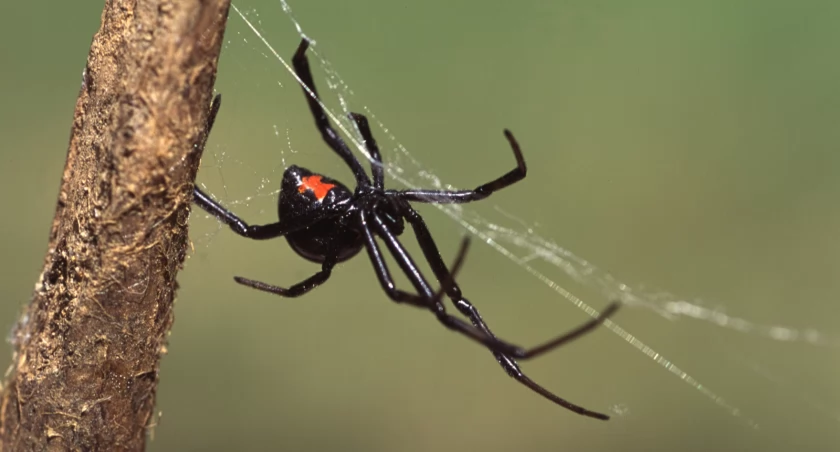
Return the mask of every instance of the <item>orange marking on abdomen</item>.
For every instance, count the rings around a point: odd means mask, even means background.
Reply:
[[[312,191],[318,201],[322,201],[331,189],[335,187],[335,185],[330,183],[322,182],[322,176],[318,175],[312,175],[314,176],[303,177],[299,186],[298,189],[301,194],[308,190]]]

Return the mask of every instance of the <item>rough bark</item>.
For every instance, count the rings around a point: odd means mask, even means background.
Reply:
[[[160,359],[166,350],[166,339],[173,322],[172,308],[177,285],[175,279],[188,247],[187,224],[191,192],[200,156],[194,144],[199,141],[210,100],[230,0],[106,0],[100,28],[93,40],[74,117],[69,147],[43,271],[35,285],[35,291],[13,334],[13,366],[5,383],[0,404],[0,444],[4,451],[33,450],[69,450],[102,451],[143,450],[153,414]]]

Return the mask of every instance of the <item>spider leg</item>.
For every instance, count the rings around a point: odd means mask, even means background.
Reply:
[[[384,177],[381,154],[377,144],[370,130],[367,118],[363,115],[358,113],[350,113],[349,115],[352,120],[354,120],[365,142],[365,146],[369,153],[372,159],[371,166],[371,173],[373,177],[374,188],[384,189]]]
[[[365,222],[371,220],[375,232],[383,240],[398,264],[419,293],[423,301],[421,305],[432,311],[443,325],[452,330],[456,331],[481,344],[492,351],[513,355],[525,352],[519,347],[488,335],[466,322],[448,313],[439,296],[435,294],[410,256],[397,238],[376,215],[370,215],[370,219],[364,219],[364,213],[362,229],[366,231],[371,227]],[[389,274],[381,274],[376,261],[374,266],[381,279],[391,279]],[[390,289],[386,288],[386,293]]]
[[[193,192],[193,202],[208,213],[227,225],[237,234],[247,238],[260,240],[276,238],[306,227],[321,218],[313,218],[311,222],[290,227],[279,222],[265,225],[249,225],[196,186]],[[203,151],[221,106],[221,94],[217,94],[213,99],[200,141],[196,146],[198,150]]]
[[[386,263],[385,259],[375,239],[364,213],[360,213],[359,219],[364,240],[364,244],[373,267],[381,286],[390,299],[398,303],[406,303],[410,305],[426,309],[430,308],[429,299],[397,289]],[[433,296],[431,298],[440,298],[440,296]]]
[[[486,346],[490,351],[500,353],[516,359],[532,359],[564,344],[595,328],[607,317],[613,314],[618,309],[618,303],[613,303],[596,318],[589,321],[573,331],[566,333],[537,346],[526,349],[485,333],[447,313],[440,300],[436,300],[431,288],[410,256],[397,238],[376,215],[370,215],[374,229],[379,236],[384,241],[401,268],[420,294],[433,302],[430,307],[444,325],[460,332]]]
[[[193,202],[208,213],[216,218],[223,223],[229,226],[232,231],[241,236],[252,239],[261,240],[277,238],[307,227],[325,218],[323,212],[316,212],[309,218],[303,218],[293,224],[288,224],[281,222],[277,222],[264,225],[250,225],[215,200],[199,188],[194,187]]]
[[[404,190],[397,192],[402,198],[408,201],[431,203],[466,203],[485,199],[493,193],[513,184],[525,178],[527,173],[527,168],[519,145],[511,132],[505,128],[504,133],[512,149],[517,162],[517,167],[495,180],[479,186],[472,190]]]
[[[613,302],[597,317],[586,322],[577,328],[537,346],[528,349],[524,349],[501,340],[498,341],[514,349],[512,353],[508,353],[503,350],[494,350],[514,357],[518,359],[529,359],[534,358],[563,345],[593,330],[605,319],[615,313],[619,306],[619,302]],[[410,223],[423,252],[437,278],[442,281],[452,278],[440,256],[438,249],[425,223],[419,214],[409,206],[403,206],[406,220]],[[479,328],[491,336],[495,337],[481,317],[476,308],[467,300],[463,297],[460,289],[455,282],[451,281],[446,292],[461,313],[465,315]]]
[[[313,79],[308,61],[305,54],[310,42],[304,37],[291,61],[295,71],[303,85],[302,88],[317,127],[321,134],[323,139],[345,162],[350,168],[356,179],[357,185],[365,186],[370,184],[370,180],[359,162],[339,134],[332,128],[328,117],[321,104]]]
[[[469,318],[473,325],[490,337],[496,337],[473,304],[463,296],[459,287],[454,279],[453,273],[460,262],[453,265],[453,272],[449,271],[441,258],[436,244],[422,218],[414,209],[407,205],[403,207],[405,217],[411,225],[420,246],[431,268],[442,285],[441,289],[445,291],[456,307],[461,313]],[[582,415],[604,420],[609,419],[607,415],[586,409],[557,396],[530,379],[527,375],[523,373],[514,359],[502,353],[493,351],[495,357],[507,374],[533,391],[561,406]],[[597,318],[589,321],[572,331],[552,341],[528,351],[532,357],[567,343],[583,335],[597,327],[603,319],[611,315],[618,307],[618,303],[613,303]]]
[[[386,244],[421,296],[414,295],[396,288],[381,252],[375,240],[365,212],[360,215],[361,226],[364,236],[366,248],[380,283],[388,296],[394,301],[428,309],[436,315],[440,322],[450,329],[457,331],[489,348],[499,345],[498,340],[489,337],[462,320],[447,313],[441,300],[442,290],[435,295],[432,290],[402,246],[375,216],[371,215],[374,221],[378,235],[385,240]],[[463,256],[459,256],[458,261],[462,260]],[[462,247],[464,253],[466,248]]]
[[[259,290],[290,298],[297,297],[305,294],[328,280],[331,274],[331,272],[337,261],[337,250],[333,250],[322,264],[322,269],[318,272],[302,281],[288,288],[284,288],[238,276],[233,278],[237,283]]]

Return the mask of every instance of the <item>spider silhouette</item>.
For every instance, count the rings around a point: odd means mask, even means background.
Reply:
[[[279,222],[262,225],[250,225],[198,188],[194,189],[194,203],[244,237],[257,240],[285,237],[291,248],[301,257],[321,265],[321,270],[297,284],[285,288],[237,276],[234,280],[239,284],[285,297],[299,297],[328,280],[336,264],[349,259],[365,248],[381,287],[391,300],[430,310],[444,326],[479,343],[491,351],[508,375],[538,394],[565,408],[582,415],[604,420],[610,417],[566,401],[536,383],[521,371],[516,361],[534,358],[578,338],[594,329],[618,308],[618,303],[611,303],[600,315],[569,332],[533,348],[526,349],[496,337],[473,304],[464,297],[453,275],[466,253],[466,241],[462,247],[452,271],[448,269],[429,230],[420,214],[412,208],[411,202],[430,203],[466,203],[480,200],[525,178],[526,165],[518,143],[510,131],[504,131],[517,163],[517,167],[496,179],[471,190],[386,190],[380,152],[365,116],[357,113],[350,114],[372,159],[370,177],[344,141],[333,128],[319,100],[306,55],[309,42],[303,38],[292,60],[294,69],[302,84],[303,90],[317,128],[325,142],[349,167],[356,179],[356,190],[351,190],[339,181],[294,165],[284,171],[278,203]],[[427,262],[441,285],[439,293],[434,291],[398,238],[404,231],[406,222],[410,226]],[[377,239],[383,242],[416,291],[411,294],[396,287]],[[221,104],[221,98],[218,94],[213,100],[201,146],[205,144]],[[469,319],[470,323],[448,313],[442,300],[443,292],[450,298],[457,310]]]

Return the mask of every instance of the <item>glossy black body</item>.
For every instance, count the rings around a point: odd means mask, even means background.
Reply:
[[[303,281],[286,288],[241,277],[234,278],[238,283],[260,290],[287,297],[301,296],[326,281],[337,263],[349,259],[365,248],[382,288],[393,301],[407,304],[430,311],[442,325],[486,347],[509,375],[530,389],[555,403],[579,414],[600,419],[608,419],[607,415],[589,410],[562,399],[536,383],[521,371],[515,359],[534,358],[578,338],[596,328],[603,319],[615,312],[618,305],[613,303],[599,316],[562,335],[533,348],[525,349],[496,337],[473,304],[463,296],[453,276],[467,249],[464,245],[452,270],[447,268],[423,219],[410,203],[464,203],[480,200],[525,178],[527,170],[519,145],[509,131],[503,131],[516,157],[517,166],[500,177],[470,190],[386,190],[380,152],[365,117],[354,113],[350,115],[372,159],[370,178],[344,141],[332,127],[319,101],[305,52],[309,44],[304,38],[292,60],[295,71],[304,85],[303,90],[318,130],[326,143],[350,168],[357,181],[353,191],[338,181],[297,166],[290,166],[284,173],[278,204],[279,222],[263,225],[249,225],[197,187],[194,192],[194,203],[224,223],[241,236],[258,240],[285,237],[293,250],[303,258],[321,264],[321,270]],[[427,261],[441,287],[438,291],[434,290],[398,238],[406,229],[409,225]],[[379,243],[384,244],[415,289],[413,293],[396,288]],[[221,96],[214,98],[201,147],[203,148],[221,104]],[[442,299],[444,293],[468,322],[448,313]]]
[[[286,169],[284,173],[280,195],[278,199],[278,215],[282,222],[295,224],[312,215],[324,216],[322,220],[316,221],[306,228],[289,233],[285,237],[291,248],[299,255],[312,262],[323,264],[330,251],[330,242],[336,242],[342,244],[337,250],[336,262],[342,262],[356,255],[364,247],[363,236],[348,218],[348,212],[341,212],[337,217],[331,214],[351,203],[354,193],[338,181],[294,165]],[[319,200],[312,191],[299,192],[304,179],[313,176],[321,176],[322,183],[332,185],[324,198]]]

